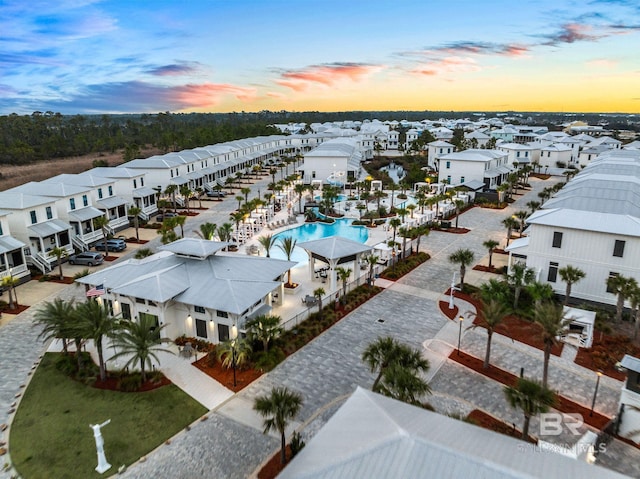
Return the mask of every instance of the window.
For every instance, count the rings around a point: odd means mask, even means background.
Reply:
[[[194,306],[194,310],[196,313],[200,313],[204,314],[205,312],[205,308],[200,306]]]
[[[623,257],[625,245],[626,242],[622,240],[615,240],[613,255],[615,257]]]
[[[29,212],[31,213],[30,214],[31,224],[33,224],[37,223],[37,217],[36,212],[37,211],[33,210]]]
[[[463,176],[461,176],[460,181],[460,183],[464,183],[465,181],[465,177]]]
[[[450,169],[450,163],[451,163],[450,161],[446,161],[446,169]]]
[[[70,208],[71,210],[75,210],[76,206],[75,205],[75,200],[74,198],[70,198],[69,203],[70,201]]]
[[[219,324],[218,327],[218,338],[220,342],[228,341],[229,339],[229,325]]]
[[[99,199],[102,199],[103,197],[103,193],[102,188],[98,188],[98,195]]]
[[[114,316],[113,303],[113,301],[109,299],[106,300],[106,305],[108,309],[109,313],[109,315]]]
[[[108,192],[109,196],[113,196],[113,188],[112,186],[108,186]]]
[[[557,279],[558,269],[558,263],[556,262],[549,262],[549,267],[547,281],[555,283]]]
[[[121,310],[122,318],[127,320],[131,320],[131,308],[129,304],[127,303],[121,303]]]
[[[447,177],[447,184],[451,184],[451,177],[449,174]]]
[[[136,298],[136,303],[141,304],[146,304],[145,299],[141,298]]]
[[[83,206],[87,207],[88,205],[88,199],[87,195],[84,195],[82,196]]]
[[[141,177],[140,180],[140,184],[142,188],[144,185],[144,178]]]
[[[554,232],[553,237],[552,247],[557,248],[561,248],[562,243],[563,233],[561,232]]]
[[[312,171],[312,178],[314,178],[315,180],[316,176],[316,171]]]
[[[3,234],[2,225],[0,222],[0,236],[4,235]],[[4,257],[0,257],[0,260],[4,259],[2,258]]]
[[[217,316],[217,317],[228,318],[228,313],[225,311],[219,311],[219,310],[216,312]]]
[[[133,186],[135,190],[137,187],[137,181],[135,178],[133,181]]]
[[[51,219],[53,218],[52,209],[50,206],[47,206],[46,209],[46,215],[47,219]]]
[[[615,294],[617,292],[610,286],[609,281],[610,279],[615,277],[619,276],[619,273],[614,272],[610,272],[609,274],[609,278],[607,279],[606,286],[606,292],[609,293]]]
[[[204,320],[200,319],[196,319],[195,321],[196,325],[196,333],[197,337],[203,338],[207,338],[207,322]]]

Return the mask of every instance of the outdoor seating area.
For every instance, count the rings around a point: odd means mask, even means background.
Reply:
[[[186,342],[183,348],[180,349],[179,353],[180,357],[183,357],[189,359],[194,355],[195,351],[191,343],[192,342]]]
[[[314,270],[316,280],[317,279],[321,278],[326,279],[327,277],[327,273],[330,267],[326,266]]]
[[[318,299],[315,296],[307,295],[306,296],[302,298],[302,303],[308,306],[314,306],[318,303]]]

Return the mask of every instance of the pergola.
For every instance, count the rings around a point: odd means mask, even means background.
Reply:
[[[329,265],[330,289],[333,292],[336,288],[336,276],[335,269],[340,265],[347,263],[353,263],[352,270],[355,278],[361,275],[360,269],[358,265],[363,254],[368,254],[372,251],[372,247],[355,241],[336,236],[316,240],[300,243],[297,245],[305,250],[309,257],[309,270],[310,278],[313,280],[316,271],[315,264],[316,260],[322,261]]]

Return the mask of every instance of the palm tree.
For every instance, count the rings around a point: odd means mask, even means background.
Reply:
[[[558,342],[558,337],[564,330],[567,324],[571,322],[571,318],[565,318],[564,306],[548,301],[538,304],[534,309],[534,321],[541,326],[540,337],[544,344],[543,354],[544,353],[543,371],[542,386],[547,387],[549,361],[552,347]]]
[[[56,257],[57,262],[59,270],[59,277],[61,281],[64,277],[62,267],[62,258],[67,257],[68,253],[66,249],[64,248],[59,247],[55,247],[50,250],[50,254]]]
[[[463,288],[464,284],[464,280],[467,266],[471,265],[474,259],[474,254],[472,250],[466,249],[459,249],[453,253],[449,257],[449,262],[460,265],[460,287]]]
[[[145,248],[139,248],[136,252],[134,256],[135,259],[142,259],[152,255],[153,253],[151,249]]]
[[[569,301],[571,295],[572,285],[584,278],[586,275],[586,273],[578,268],[568,265],[558,270],[560,277],[566,284],[566,290],[565,294],[564,305],[568,305]]]
[[[518,228],[519,224],[519,222],[514,218],[510,216],[502,220],[502,224],[507,228],[507,239],[506,244],[508,247],[511,236],[513,229]]]
[[[616,321],[621,321],[623,308],[624,308],[624,303],[626,299],[637,285],[635,278],[628,278],[621,275],[612,275],[607,280],[607,290],[617,295],[616,314]]]
[[[421,405],[418,397],[430,392],[429,384],[420,376],[418,372],[397,363],[394,363],[385,370],[378,388],[380,394],[414,405]]]
[[[280,243],[278,246],[284,253],[286,255],[287,261],[291,261],[291,257],[297,244],[297,240],[296,240],[289,236],[290,237],[284,237],[280,239]],[[287,275],[288,273],[287,279],[287,283],[285,286],[293,286],[291,282],[291,269],[289,269]]]
[[[412,230],[406,227],[400,227],[398,230],[399,235],[402,237],[402,248],[401,259],[405,259],[406,245],[407,238],[411,236],[412,232]]]
[[[142,212],[141,208],[135,206],[131,206],[127,211],[127,215],[133,217],[134,226],[136,233],[136,240],[139,241],[139,217],[138,215]]]
[[[307,190],[308,190],[308,186],[303,184],[304,183],[297,183],[294,187],[294,192],[297,194],[298,198],[298,207],[299,205],[298,212],[302,214],[302,197]]]
[[[395,249],[395,243],[397,228],[402,224],[401,220],[397,217],[395,217],[390,220],[389,221],[389,225],[393,230],[393,243]]]
[[[378,256],[373,254],[369,254],[365,259],[369,267],[368,278],[368,282],[371,287],[373,284],[373,277],[374,269],[379,259],[379,257]]]
[[[463,208],[465,204],[463,200],[458,199],[454,201],[456,218],[455,228],[457,229],[458,227],[458,220],[460,213],[461,209]]]
[[[535,280],[535,271],[531,268],[527,268],[526,264],[519,262],[515,262],[511,268],[511,272],[507,278],[509,283],[514,289],[514,298],[513,309],[517,310],[520,295],[523,287]]]
[[[108,238],[108,233],[107,228],[109,221],[105,215],[94,218],[93,221],[94,229],[101,229],[103,235],[104,247],[105,256],[108,255],[108,246],[107,242]]]
[[[244,200],[246,204],[248,201],[248,196],[251,192],[251,189],[247,187],[243,187],[245,188],[241,188],[240,192],[244,195]]]
[[[323,297],[326,293],[324,289],[325,288],[319,287],[321,288],[317,288],[313,291],[313,295],[318,301],[318,313],[321,314],[322,310],[322,299]]]
[[[281,464],[286,464],[286,444],[285,431],[289,421],[296,417],[302,406],[303,401],[300,395],[291,391],[285,387],[274,387],[269,394],[256,397],[253,408],[264,418],[264,432],[265,434],[272,430],[277,430],[281,436]]]
[[[103,382],[106,378],[106,370],[103,352],[103,337],[111,335],[116,328],[115,318],[110,313],[109,308],[106,302],[102,304],[95,300],[90,300],[76,306],[74,315],[75,319],[73,328],[81,338],[93,340],[98,354],[100,373],[100,377]]]
[[[628,297],[630,301],[632,310],[631,314],[631,318],[634,322],[634,331],[633,338],[636,339],[638,335],[638,331],[640,330],[640,287],[634,287],[630,292]]]
[[[430,232],[430,227],[426,224],[420,224],[413,229],[415,233],[416,237],[416,252],[418,252],[419,254],[420,248],[420,244],[422,235],[423,236],[428,236]]]
[[[223,367],[229,369],[233,367],[243,368],[249,361],[253,352],[251,345],[247,339],[238,337],[238,338],[228,340],[218,344],[215,349],[216,357]]]
[[[531,214],[533,214],[541,205],[541,203],[537,201],[533,200],[526,203],[526,206],[530,208]]]
[[[524,229],[526,219],[529,215],[530,214],[526,211],[522,210],[521,211],[517,211],[514,215],[519,221],[518,230],[518,232],[521,236]]]
[[[172,351],[160,347],[162,342],[160,338],[160,330],[164,328],[166,324],[158,326],[156,322],[156,317],[149,315],[141,314],[138,321],[125,320],[120,322],[118,330],[114,332],[113,339],[113,343],[119,350],[112,358],[117,358],[123,356],[128,359],[124,367],[135,366],[136,362],[139,362],[142,380],[145,383],[147,379],[146,374],[147,367],[151,367],[153,360],[159,362],[156,353],[161,352],[173,353]]]
[[[177,239],[177,235],[175,232],[175,228],[177,225],[177,217],[172,217],[163,219],[160,229],[156,232],[161,235],[161,240],[163,244],[167,244],[172,242]]]
[[[472,326],[474,328],[481,326],[485,328],[487,332],[487,340],[485,356],[483,366],[484,370],[488,368],[490,364],[491,344],[493,334],[498,325],[506,318],[509,313],[508,308],[499,299],[493,298],[486,302],[481,299],[481,308],[476,314],[479,320],[479,323]]]
[[[212,241],[215,237],[216,232],[217,228],[217,224],[207,222],[199,225],[199,231],[194,232],[203,239]]]
[[[187,184],[183,185],[179,188],[180,193],[184,199],[186,208],[187,208],[187,213],[191,212],[190,211],[190,198],[193,193]]]
[[[533,281],[527,285],[526,284],[526,289],[534,301],[534,305],[539,305],[543,301],[547,301],[553,299],[554,293],[552,286],[548,283],[544,282]]]
[[[63,353],[67,354],[67,339],[73,337],[69,330],[74,321],[75,315],[75,308],[74,301],[65,301],[59,298],[55,298],[52,302],[45,302],[42,307],[37,310],[34,317],[35,324],[42,326],[44,328],[38,337],[43,337],[44,342],[54,339],[62,339]]]
[[[370,343],[362,354],[362,361],[369,366],[372,373],[379,372],[372,386],[372,391],[377,391],[378,385],[386,368],[394,361],[397,354],[399,343],[393,338],[388,336],[386,337],[380,337],[372,343]]]
[[[418,206],[416,204],[412,203],[412,204],[407,205],[406,209],[408,210],[410,214],[410,218],[413,219],[414,217],[414,212]]]
[[[11,275],[9,275],[2,278],[2,284],[3,288],[7,289],[9,293],[9,309],[14,309],[14,303],[16,308],[18,305],[18,301],[17,294],[15,289],[18,284],[19,280]],[[15,298],[15,303],[13,302]]]
[[[251,341],[261,341],[263,346],[263,351],[267,352],[269,347],[269,343],[275,340],[283,333],[284,329],[280,326],[281,318],[280,316],[270,315],[260,315],[251,320],[246,322],[245,327],[248,332],[247,334]]]
[[[483,242],[483,246],[488,249],[489,258],[489,262],[488,266],[491,270],[492,266],[492,256],[496,247],[499,246],[499,242],[495,240],[491,239],[490,239]]]
[[[555,403],[555,394],[543,384],[536,381],[523,378],[518,378],[515,387],[505,386],[503,390],[508,403],[513,408],[521,409],[524,415],[524,422],[522,432],[522,439],[527,441],[530,421],[531,417],[548,411]]]
[[[170,195],[174,211],[175,212],[177,212],[177,205],[175,200],[175,196],[178,189],[177,185],[173,184],[170,184],[165,188],[164,193],[166,195]]]
[[[276,239],[273,235],[269,234],[266,234],[268,235],[258,237],[258,241],[263,248],[264,248],[266,253],[266,257],[269,258],[270,256],[270,250],[276,243]]]
[[[240,210],[242,203],[243,200],[245,199],[244,196],[238,195],[235,198],[237,202],[238,200],[238,205],[237,209]]]
[[[347,281],[351,274],[352,270],[348,268],[342,267],[337,267],[335,271],[336,271],[338,278],[342,283],[342,291],[343,289],[342,299],[343,303],[346,302],[347,286]]]
[[[233,225],[230,223],[223,223],[218,229],[218,236],[221,242],[228,242],[231,240],[233,229]]]

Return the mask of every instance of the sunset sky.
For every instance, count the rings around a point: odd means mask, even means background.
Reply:
[[[62,114],[247,111],[454,110],[596,112],[640,112],[640,0],[435,1],[431,0],[384,1],[380,0],[152,0],[101,1],[95,0],[0,0],[0,114],[54,111]]]

